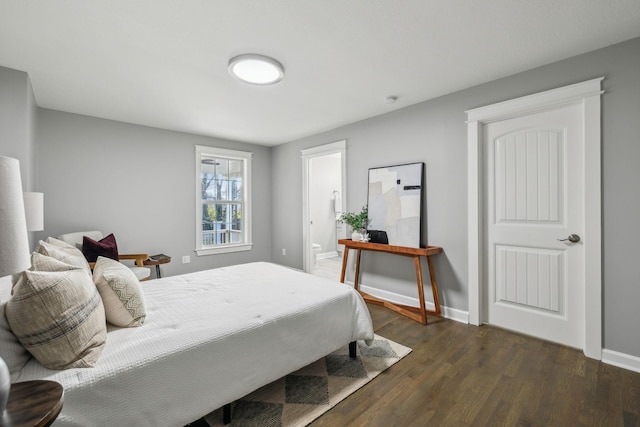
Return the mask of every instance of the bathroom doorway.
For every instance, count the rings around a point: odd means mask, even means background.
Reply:
[[[342,249],[341,245],[337,245],[338,239],[344,238],[346,226],[338,221],[343,209],[346,205],[345,194],[346,158],[345,160],[346,141],[340,141],[324,145],[302,151],[303,181],[303,229],[304,271],[313,274],[338,280],[340,276]]]

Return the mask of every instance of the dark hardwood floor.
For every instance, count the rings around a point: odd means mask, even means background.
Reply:
[[[487,326],[477,327],[429,316],[427,327],[379,306],[369,305],[376,333],[412,348],[413,352],[311,424],[313,427],[336,426],[640,426],[640,374],[586,358],[580,351]]]

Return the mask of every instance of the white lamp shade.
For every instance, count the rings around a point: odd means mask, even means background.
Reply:
[[[24,204],[25,210],[27,231],[39,231],[44,230],[44,212],[43,193],[37,192],[26,192],[23,194],[24,200]]]
[[[6,276],[26,270],[30,267],[30,254],[24,206],[22,185],[20,173],[19,160],[0,156],[0,277]]]

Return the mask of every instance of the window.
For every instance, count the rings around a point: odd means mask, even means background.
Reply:
[[[196,251],[199,256],[213,254],[250,250],[252,246],[251,235],[250,183],[251,163],[252,153],[197,145],[195,149],[196,153]]]

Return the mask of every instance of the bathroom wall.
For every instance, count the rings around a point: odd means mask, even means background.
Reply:
[[[336,252],[337,243],[336,226],[333,196],[335,190],[340,191],[342,186],[341,181],[341,160],[339,154],[331,154],[310,159],[310,186],[309,190],[310,198],[310,220],[312,221],[311,232],[311,241],[322,246],[320,253],[324,254]],[[345,227],[340,222],[339,227]]]

